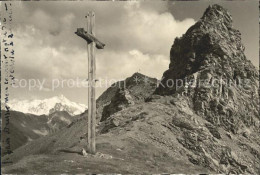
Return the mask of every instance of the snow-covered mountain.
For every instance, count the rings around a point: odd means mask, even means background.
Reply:
[[[44,115],[42,114],[48,115],[53,113],[57,111],[64,111],[68,112],[72,116],[80,114],[84,112],[87,108],[87,106],[83,104],[76,103],[71,101],[61,94],[60,96],[56,96],[48,99],[38,100],[17,100],[15,99],[10,101],[9,104],[11,110],[18,111],[25,113],[30,113],[36,115]]]

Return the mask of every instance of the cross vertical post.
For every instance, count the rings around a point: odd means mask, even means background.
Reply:
[[[91,108],[92,110],[91,95],[91,89],[92,91],[91,86],[92,81],[91,70],[91,48],[89,44],[87,44],[88,61],[88,147],[90,152],[92,152],[91,147],[91,135],[92,129],[91,131],[92,121],[92,112]],[[89,13],[88,13],[86,17],[87,19],[87,30],[89,33],[92,32],[91,25],[90,27],[91,23],[91,19]]]
[[[103,49],[105,45],[101,42],[95,37],[95,16],[94,12],[90,12],[86,17],[87,17],[87,31],[84,30],[84,28],[78,28],[76,32],[74,33],[76,34],[82,38],[87,41],[88,61],[88,149],[90,153],[95,154],[96,152],[96,145],[95,140],[96,130],[95,132],[96,126],[96,106],[95,91],[96,73],[95,75],[96,69],[95,51],[95,47],[98,49]]]
[[[90,67],[89,73],[90,77],[90,88],[89,86],[90,92],[91,109],[88,111],[90,111],[91,121],[91,125],[90,142],[90,149],[91,153],[95,153],[96,152],[95,139],[95,135],[96,117],[96,107],[95,90],[95,86],[96,78],[95,73],[96,75],[95,52],[95,42],[93,42],[89,44],[90,48],[90,63],[89,61]],[[90,12],[89,14],[90,22],[90,28],[89,33],[90,33],[95,36],[95,16],[94,12]]]

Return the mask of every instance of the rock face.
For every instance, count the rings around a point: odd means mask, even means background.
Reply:
[[[224,8],[218,5],[214,5],[208,7],[200,20],[194,25],[180,38],[175,39],[174,43],[171,49],[170,56],[170,61],[169,69],[163,74],[163,78],[160,85],[156,90],[155,94],[164,95],[169,95],[174,94],[185,95],[189,97],[190,104],[197,114],[203,115],[209,121],[216,126],[222,126],[231,132],[236,133],[243,127],[259,127],[258,88],[259,88],[258,79],[259,73],[249,60],[246,59],[244,52],[245,49],[241,42],[241,33],[232,27],[232,17]]]
[[[152,96],[150,100],[154,102],[173,97],[169,102],[178,107],[181,112],[194,117],[195,121],[191,121],[178,117],[177,113],[173,119],[173,124],[181,129],[182,135],[176,139],[190,152],[186,154],[190,161],[196,164],[210,167],[216,171],[221,172],[243,173],[248,172],[258,172],[258,166],[252,168],[255,164],[251,162],[260,162],[259,155],[259,142],[260,138],[259,95],[258,91],[259,87],[259,73],[249,60],[246,59],[244,52],[245,49],[241,42],[241,35],[239,31],[233,28],[231,15],[222,7],[218,5],[214,5],[208,7],[200,20],[187,31],[182,37],[175,40],[170,52],[170,63],[169,68],[164,74],[160,85],[154,93],[163,97]],[[239,153],[237,145],[243,145],[249,150],[250,154],[257,155],[255,160],[244,158],[250,156],[245,153]],[[206,122],[202,128],[197,120],[202,117]],[[216,139],[220,140],[220,143],[214,143]],[[196,114],[191,114],[193,110]],[[244,138],[249,139],[245,142]],[[224,138],[228,136],[229,140]]]
[[[201,19],[194,25],[180,38],[176,38],[170,52],[170,61],[169,69],[164,73],[162,83],[165,87],[167,80],[183,79],[189,75],[193,75],[197,72],[202,72],[206,76],[202,78],[214,78],[214,74],[218,77],[226,78],[234,80],[241,78],[246,78],[251,79],[257,77],[258,74],[255,68],[246,58],[244,54],[244,47],[241,42],[241,33],[232,27],[232,18],[228,12],[225,9],[218,5],[214,5],[208,7]],[[175,92],[177,88],[165,88],[161,85],[156,91],[157,94],[171,94]]]
[[[114,97],[111,100],[110,104],[104,107],[103,110],[102,117],[100,121],[100,122],[104,121],[111,115],[123,109],[124,108],[128,107],[130,105],[134,104],[134,102],[128,90],[118,89],[117,90]]]

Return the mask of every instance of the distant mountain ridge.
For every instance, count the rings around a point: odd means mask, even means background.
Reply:
[[[15,99],[10,101],[9,104],[11,110],[18,111],[24,113],[28,113],[36,115],[48,115],[58,111],[65,111],[69,113],[70,115],[74,116],[82,113],[87,109],[86,105],[73,102],[68,99],[63,95],[59,95],[61,96],[56,96],[51,98],[40,100],[17,100]],[[3,104],[1,104],[1,107],[3,107]]]

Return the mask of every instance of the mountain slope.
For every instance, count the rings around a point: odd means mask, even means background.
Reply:
[[[18,111],[25,113],[28,113],[36,115],[48,115],[56,111],[64,111],[68,112],[71,116],[77,115],[84,112],[86,110],[86,106],[85,105],[72,102],[62,95],[58,96],[47,99],[41,100],[30,100],[32,101],[26,100],[22,101],[14,100],[10,101],[9,105],[11,108],[11,110]]]
[[[6,132],[2,130],[2,139],[3,143],[4,143],[8,136],[10,138],[11,146],[11,150],[13,151],[22,146],[30,142],[46,135],[51,134],[72,123],[72,121],[76,119],[77,117],[76,118],[71,116],[66,112],[55,112],[48,116],[44,115],[37,116],[32,114],[25,114],[20,112],[14,111],[10,111],[10,114],[11,118],[10,118],[8,126],[10,134],[6,134]],[[5,146],[6,144],[3,144],[2,150],[2,154],[4,155],[6,154],[6,150]],[[7,111],[3,110],[1,112],[1,116],[5,116],[6,112]],[[6,124],[7,120],[1,120],[3,121],[2,126],[6,126]]]
[[[157,110],[157,105],[146,104],[148,105],[138,104],[120,111],[123,115],[126,110],[129,115],[124,117],[131,122],[122,123],[120,126],[113,128],[108,132],[97,137],[97,151],[103,153],[100,155],[83,157],[79,154],[82,148],[86,148],[87,142],[86,140],[87,126],[86,116],[66,128],[62,129],[55,134],[40,138],[14,151],[14,154],[4,157],[4,160],[13,160],[14,164],[4,168],[3,172],[16,173],[18,167],[21,167],[21,162],[26,163],[18,170],[24,173],[28,173],[37,166],[38,168],[38,172],[45,173],[57,172],[82,173],[86,171],[96,173],[108,173],[119,172],[123,173],[158,172],[187,172],[186,167],[190,167],[189,172],[209,172],[205,168],[194,165],[186,159],[176,150],[176,154],[169,154],[170,149],[163,149],[166,147],[154,139],[156,139],[163,132],[165,132],[165,127],[161,126],[159,129],[160,124],[156,120],[152,119],[154,115],[147,115],[145,121],[138,120],[138,118],[132,119],[132,116],[138,116],[139,112],[150,114],[149,111]],[[58,167],[53,166],[52,169],[43,168],[47,162],[55,162],[55,160],[59,160],[61,162]],[[64,160],[67,160],[75,163],[64,164]],[[99,130],[103,130],[103,125],[99,125],[97,129]],[[163,116],[160,110],[155,115]],[[175,141],[172,146],[176,143],[177,145],[182,146]],[[173,132],[170,137],[174,138]],[[157,132],[162,128],[163,128],[163,131]],[[136,113],[129,112],[134,110]],[[132,126],[136,124],[136,128]]]
[[[30,141],[31,141],[40,137],[48,134],[49,132],[49,128],[47,125],[47,120],[46,116],[36,116],[32,114],[24,114],[20,112],[12,111],[11,110],[10,114],[12,117],[9,121],[10,134],[11,146],[11,150],[14,150]],[[2,141],[6,140],[7,136],[7,134],[5,134],[5,131],[2,131]],[[3,143],[2,152],[4,156],[5,153],[5,148]],[[6,120],[2,120],[3,127],[4,126],[6,125]],[[1,111],[1,116],[5,115],[6,111]]]

